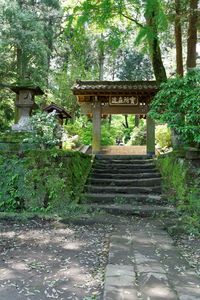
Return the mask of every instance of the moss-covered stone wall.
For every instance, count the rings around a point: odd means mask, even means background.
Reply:
[[[73,202],[77,203],[78,202],[87,177],[91,167],[91,156],[76,152],[66,151],[54,149],[55,150],[32,150],[21,152],[14,154],[13,153],[4,151],[0,152],[0,210],[3,211],[7,210],[36,209],[44,207],[45,208],[60,210],[65,209],[67,205]]]
[[[157,165],[161,173],[163,181],[163,188],[169,203],[174,204],[177,208],[178,216],[177,214],[176,226],[183,231],[194,234],[200,235],[200,172],[199,168],[195,167],[189,160],[185,159],[185,153],[181,152],[176,152],[174,151],[167,155],[161,155],[157,161]]]

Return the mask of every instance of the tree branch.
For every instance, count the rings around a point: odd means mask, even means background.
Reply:
[[[121,12],[120,14],[124,17],[130,20],[140,27],[143,28],[144,26],[135,19],[129,16],[128,16]]]

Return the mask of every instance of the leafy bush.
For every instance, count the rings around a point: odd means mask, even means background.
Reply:
[[[196,234],[200,234],[200,193],[199,189],[200,183],[200,179],[199,174],[195,173],[194,172],[192,174],[187,162],[183,159],[178,158],[176,154],[172,152],[169,156],[160,156],[157,162],[158,167],[160,170],[163,180],[163,187],[168,198],[171,202],[175,204],[181,215],[177,222],[176,226],[179,226],[184,231],[188,233]]]
[[[155,137],[156,142],[157,146],[158,147],[163,148],[167,147],[167,148],[171,147],[171,132],[167,125],[166,124],[164,125],[158,125],[156,126]]]
[[[59,144],[61,142],[63,131],[62,127],[59,125],[56,119],[56,113],[54,112],[47,114],[49,113],[43,112],[38,112],[30,118],[30,125],[31,129],[30,136],[26,141],[29,143],[33,144],[43,149],[50,148],[54,146]]]
[[[177,134],[181,136],[182,140],[189,145],[200,145],[200,129],[199,131],[200,123],[200,70],[196,70],[188,73],[185,77],[181,78],[171,79],[161,85],[161,89],[152,102],[151,109],[150,113],[151,117],[162,122],[163,123],[167,123],[170,128],[174,130]]]
[[[125,131],[121,122],[123,118],[119,118],[122,116],[115,118],[114,117],[111,125],[110,127],[109,123],[107,119],[101,121],[101,144],[105,146],[110,145],[114,145],[116,141],[116,138],[119,137],[122,139]],[[88,145],[92,143],[92,121],[87,118],[87,117],[82,116],[77,119],[76,119],[74,123],[70,123],[65,126],[65,128],[68,132],[69,134],[74,135],[76,134],[80,136],[80,143]]]
[[[133,130],[131,134],[130,135],[130,139],[127,144],[128,145],[146,145],[146,126],[143,124],[138,127],[133,128]]]
[[[91,165],[91,158],[78,152],[69,152],[55,149],[53,150],[35,150],[25,152],[22,157],[9,154],[4,154],[0,155],[0,211],[11,210],[27,209],[31,210],[46,207],[58,209],[65,209],[69,203],[78,201],[80,195]]]
[[[65,127],[65,131],[66,129],[69,134],[70,135],[78,135],[80,139],[80,143],[87,145],[90,145],[92,142],[92,122],[85,117],[86,116],[82,116],[78,118],[72,123],[73,122],[69,122]]]
[[[180,162],[176,161],[176,159],[173,155],[169,155],[167,156],[159,156],[157,163],[159,169],[162,175],[164,188],[166,190],[171,201],[175,203],[178,201],[183,200],[186,194],[186,179],[187,169],[185,164]]]

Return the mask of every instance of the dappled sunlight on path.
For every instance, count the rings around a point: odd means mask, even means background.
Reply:
[[[30,220],[25,224],[21,224],[17,222],[10,224],[1,221],[0,248],[0,300],[30,300],[57,299],[62,300],[71,299],[75,300],[82,299],[87,296],[96,295],[102,292],[103,277],[102,274],[106,261],[107,257],[105,248],[107,248],[105,234],[110,231],[110,227],[101,225],[95,226],[80,226],[59,224],[59,227],[52,222],[35,222]]]

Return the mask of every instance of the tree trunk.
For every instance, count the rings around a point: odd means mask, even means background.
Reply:
[[[100,47],[99,54],[99,80],[103,80],[104,76],[104,61],[105,57],[103,43],[103,34],[101,34],[101,39],[102,43]]]
[[[129,128],[128,117],[128,115],[124,115],[125,119],[125,123],[124,126],[125,128]]]
[[[151,32],[151,36],[148,39],[149,46],[151,57],[154,73],[155,77],[157,82],[160,83],[167,80],[167,78],[165,68],[163,64],[160,47],[159,42],[157,26],[157,22],[155,17],[155,13],[152,11],[150,15],[148,14],[145,15],[146,21],[147,26],[148,26]]]
[[[16,57],[17,63],[16,61],[17,69],[17,81],[20,83],[22,83],[24,80],[26,76],[26,57],[25,59],[24,54],[22,48],[18,47],[16,49]],[[23,2],[22,0],[18,0],[18,4],[21,10],[23,10]]]
[[[191,69],[196,67],[197,51],[196,52],[197,38],[197,31],[198,13],[198,0],[190,0],[190,10],[189,21],[188,30],[187,49],[187,70]]]
[[[180,0],[175,0],[175,9],[176,13],[175,20],[175,34],[176,52],[176,73],[181,76],[183,76],[184,72],[183,67],[183,60],[182,43],[182,30],[180,12],[181,14],[181,5]]]
[[[139,122],[140,118],[139,120],[139,115],[135,115],[135,125],[134,123],[135,127],[139,127]]]
[[[46,36],[46,40],[45,42],[47,46],[49,51],[47,51],[47,69],[46,80],[47,88],[49,88],[49,74],[51,59],[51,55],[53,48],[53,38],[54,34],[53,29],[53,20],[50,16],[49,19],[47,23],[44,27],[45,32],[47,33]]]
[[[22,49],[18,48],[17,47],[16,53],[17,51],[17,76],[18,82],[23,82],[25,78],[25,72],[26,74],[25,69],[26,69],[25,65],[26,61],[25,63],[25,57],[24,59]]]
[[[100,50],[99,59],[99,80],[103,80],[104,70],[104,55],[103,50]]]
[[[109,129],[111,127],[112,119],[112,115],[109,115],[109,121],[108,119],[109,123]]]

